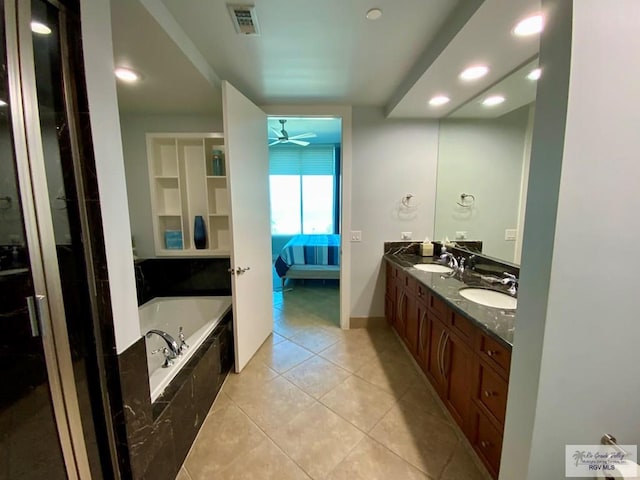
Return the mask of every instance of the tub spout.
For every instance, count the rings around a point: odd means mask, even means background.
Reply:
[[[176,340],[167,333],[163,331],[154,329],[147,332],[145,336],[148,338],[153,334],[160,336],[166,343],[171,353],[171,359],[173,359],[181,353],[180,348]]]

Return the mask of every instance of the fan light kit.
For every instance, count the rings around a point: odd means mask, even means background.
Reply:
[[[279,131],[272,127],[271,131],[276,137],[269,137],[270,141],[269,146],[288,143],[295,144],[301,146],[307,146],[311,143],[301,139],[311,138],[315,138],[317,136],[315,133],[309,132],[292,136],[289,135],[285,128],[286,119],[280,119],[279,122],[281,125],[281,130]]]
[[[485,65],[477,65],[468,68],[462,71],[459,76],[463,80],[473,80],[478,79],[484,76],[489,72],[489,68]]]

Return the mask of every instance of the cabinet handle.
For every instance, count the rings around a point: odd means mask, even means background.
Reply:
[[[446,352],[446,348],[450,338],[448,333],[446,333],[442,348],[442,358],[443,376],[446,380],[448,378],[447,373],[447,368],[445,362],[446,357],[445,356]]]
[[[423,329],[426,316],[426,310],[424,310],[420,320],[419,329],[418,336],[419,334],[419,341],[420,351],[423,352],[425,348],[424,341],[424,334],[423,336],[424,329]]]
[[[482,440],[480,443],[481,447],[484,448],[490,447],[492,445],[491,442]]]
[[[485,397],[490,397],[494,395],[493,392],[486,390],[484,392]]]
[[[499,352],[491,350],[487,350],[486,353],[489,357],[493,357],[495,355]]]
[[[441,361],[441,346],[443,338],[445,333],[444,328],[441,332],[440,338],[439,339],[438,346],[436,354],[437,354],[438,370],[439,371],[441,375],[443,375],[443,371]]]

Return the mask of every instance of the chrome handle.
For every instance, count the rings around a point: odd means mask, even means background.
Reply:
[[[486,353],[489,357],[493,357],[494,355],[498,353],[497,351],[487,350]]]
[[[419,330],[418,334],[420,350],[421,352],[424,351],[425,346],[424,345],[424,338],[423,331],[424,323],[426,315],[426,310],[424,310],[420,320],[419,326]]]
[[[175,364],[173,359],[172,352],[166,347],[162,347],[152,351],[151,354],[163,353],[165,359],[163,364],[162,366],[163,368],[167,368]]]
[[[250,267],[244,267],[246,268],[241,267],[237,267],[236,269],[236,273],[239,275],[245,273],[245,272],[250,270]]]
[[[32,337],[36,337],[40,336],[40,327],[38,317],[38,312],[35,300],[33,296],[28,296],[30,297],[26,297],[28,311],[31,331]]]
[[[448,333],[447,332],[443,342],[442,351],[442,360],[443,376],[446,380],[447,378],[447,369],[445,363],[445,359],[446,347],[450,338]]]
[[[228,268],[227,271],[232,275],[236,274],[235,273],[234,269],[232,268]]]
[[[618,445],[616,437],[610,434],[604,434],[601,438],[601,444],[603,445],[607,445],[611,446],[617,451],[627,457],[628,453],[628,452]]]
[[[486,390],[484,392],[485,397],[491,397],[493,394],[494,393]]]
[[[443,329],[439,338],[437,352],[436,351],[438,362],[438,369],[441,375],[443,375],[443,371],[441,361],[441,346],[443,338],[445,334],[445,333],[444,329]]]
[[[487,441],[481,441],[480,443],[481,447],[486,448],[490,446],[491,446],[491,442]]]

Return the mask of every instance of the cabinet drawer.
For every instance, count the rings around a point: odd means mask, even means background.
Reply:
[[[479,356],[491,365],[506,378],[508,377],[510,368],[511,356],[511,350],[504,346],[485,334],[481,334],[479,344]]]
[[[488,419],[480,412],[476,410],[474,414],[475,427],[472,442],[473,447],[487,466],[493,477],[497,478],[499,470],[502,445],[502,433],[494,427]]]
[[[451,326],[452,330],[456,332],[460,337],[464,341],[469,344],[472,344],[473,340],[478,329],[474,326],[472,322],[459,314],[455,313],[452,317],[451,322]]]
[[[492,371],[492,369],[480,363],[479,368],[478,388],[476,392],[476,398],[495,418],[500,424],[504,424],[507,399],[508,385],[506,381]]]
[[[437,316],[448,324],[449,320],[447,315],[451,312],[444,302],[431,293],[429,293],[428,308]]]

